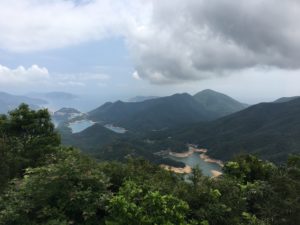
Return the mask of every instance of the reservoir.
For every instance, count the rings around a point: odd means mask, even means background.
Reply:
[[[69,126],[72,130],[72,133],[76,133],[80,132],[93,125],[94,123],[93,121],[87,120],[79,120],[81,121],[76,121],[69,124]]]
[[[104,127],[116,133],[123,134],[126,132],[126,129],[122,128],[123,127],[118,127],[111,124],[106,124]]]
[[[189,166],[193,168],[199,167],[201,170],[203,174],[203,175],[211,177],[213,175],[211,171],[214,170],[221,172],[222,171],[222,167],[216,163],[206,162],[202,159],[200,157],[200,153],[195,152],[189,156],[185,157],[182,157],[168,156],[172,159],[176,161],[182,162]]]

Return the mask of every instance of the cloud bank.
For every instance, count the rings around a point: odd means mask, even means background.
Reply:
[[[297,71],[300,67],[300,2],[296,0],[254,0],[250,1],[242,0],[237,1],[231,0],[175,0],[171,1],[165,0],[120,0],[112,1],[106,0],[72,1],[47,0],[43,1],[33,0],[2,0],[0,4],[0,48],[12,51],[33,51],[64,47],[94,40],[99,40],[113,36],[122,36],[126,41],[135,66],[135,79],[146,79],[153,83],[162,84],[198,80],[256,67],[278,68]]]
[[[38,65],[32,65],[32,66],[28,68],[24,68],[23,66],[19,66],[19,67],[15,69],[11,69],[7,67],[0,65],[0,86],[6,87],[4,86],[21,85],[30,85],[34,83],[43,83],[47,82],[50,78],[49,72],[46,68],[37,66]]]
[[[136,68],[140,77],[148,79],[155,83],[167,83],[190,80],[204,79],[208,77],[225,74],[235,71],[256,67],[264,67],[290,69],[300,69],[300,2],[295,0],[280,1],[276,0],[256,0],[250,1],[242,0],[238,1],[228,0],[190,0],[184,1],[176,0],[171,3],[167,1],[153,1],[152,19],[129,38],[131,48],[136,64]]]
[[[36,65],[32,65],[31,67],[27,68],[20,66],[15,69],[13,69],[0,65],[0,88],[11,87],[16,87],[21,88],[25,86],[28,87],[40,88],[55,87],[55,88],[69,86],[73,86],[82,87],[90,85],[96,85],[100,84],[103,85],[106,80],[110,79],[109,75],[103,74],[81,74],[83,73],[75,74],[50,74],[47,68]]]

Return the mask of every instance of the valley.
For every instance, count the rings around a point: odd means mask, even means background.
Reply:
[[[288,155],[299,152],[299,101],[299,97],[284,97],[269,103],[262,103],[251,106],[241,103],[230,97],[212,90],[207,89],[192,95],[185,93],[162,97],[147,97],[139,96],[129,102],[118,101],[114,102],[108,102],[95,109],[88,112],[81,112],[77,109],[64,107],[54,112],[52,118],[55,125],[62,136],[63,143],[77,147],[83,151],[101,160],[124,160],[127,156],[142,157],[160,165],[165,165],[180,171],[186,166],[194,167],[199,165],[205,175],[212,175],[211,171],[221,171],[222,162],[242,153],[254,153],[265,159],[278,163],[285,161]],[[34,99],[29,101],[44,104],[46,100],[70,100],[80,98],[69,93],[52,93],[39,95],[43,100]],[[208,149],[209,156],[193,151],[189,151],[189,142]],[[159,152],[170,152],[170,155],[156,154]],[[38,97],[38,94],[31,94],[30,97]],[[120,146],[127,146],[124,152]],[[28,101],[25,97],[19,99]],[[293,123],[293,129],[289,128]],[[215,160],[209,157],[220,159]]]
[[[109,102],[89,112],[83,114],[74,109],[69,110],[69,114],[63,121],[67,124],[57,128],[62,131],[63,143],[77,147],[83,151],[101,160],[123,160],[129,156],[145,158],[159,165],[163,165],[174,171],[181,173],[191,172],[190,168],[199,166],[205,175],[212,176],[222,170],[223,162],[237,155],[244,153],[253,153],[276,163],[284,162],[289,154],[299,152],[298,133],[297,126],[298,122],[299,99],[293,97],[285,101],[270,103],[263,103],[251,106],[241,103],[225,95],[209,90],[205,90],[196,94],[197,101],[187,94],[176,94],[171,96],[146,100],[139,102],[126,102],[118,101],[113,103]],[[283,125],[286,120],[295,120],[293,131],[289,129],[289,122]],[[192,143],[196,146],[201,146],[206,149],[194,149],[187,143]],[[66,131],[67,127],[71,127],[71,131]],[[285,138],[288,134],[290,138]],[[123,152],[122,148],[127,149]]]

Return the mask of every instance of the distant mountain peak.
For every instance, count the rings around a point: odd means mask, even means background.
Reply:
[[[73,108],[69,108],[63,107],[65,108],[62,108],[56,111],[56,112],[67,113],[82,113],[78,110]]]
[[[229,96],[220,92],[210,89],[205,89],[195,94],[194,96],[199,95],[214,95],[225,96],[229,98],[234,99]]]
[[[247,105],[236,100],[229,96],[219,92],[210,89],[206,89],[199,92],[194,95],[195,100],[199,102],[203,107],[210,111],[214,113],[219,117],[225,116],[238,111],[245,109]]]
[[[273,102],[277,103],[280,103],[287,102],[300,98],[300,96],[293,96],[291,97],[283,97],[278,99]]]
[[[43,100],[43,99],[27,97],[28,96],[16,95],[11,94],[4,92],[0,92],[0,113],[7,113],[7,112],[16,108],[22,103],[24,103],[28,104],[31,108],[36,109],[41,108],[42,105],[47,104],[47,101]]]
[[[201,91],[199,92],[202,93],[200,92],[204,93],[221,93],[216,91],[215,91],[211,89],[205,89]]]
[[[157,96],[136,96],[134,97],[129,99],[128,102],[140,102],[153,99],[158,98],[160,97]]]

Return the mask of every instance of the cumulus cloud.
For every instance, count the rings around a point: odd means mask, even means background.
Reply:
[[[188,80],[204,79],[212,76],[224,74],[239,70],[262,66],[289,69],[300,69],[300,63],[300,2],[295,0],[278,1],[280,0],[255,0],[251,1],[243,0],[238,1],[228,0],[189,0],[183,1],[179,0],[169,1],[163,0],[161,1],[153,1],[153,7],[151,20],[136,30],[129,39],[130,48],[136,63],[136,69],[141,78],[145,78],[155,83],[167,83]]]
[[[105,0],[12,0],[0,0],[0,48],[21,52],[33,51],[57,48],[78,44],[88,41],[97,40],[109,37],[112,35],[119,35],[123,32],[124,26],[124,21],[130,21],[129,15],[136,9],[130,5],[132,5],[131,1],[123,0],[125,1],[117,0],[115,1]]]
[[[42,82],[42,83],[46,82],[51,78],[47,69],[43,67],[39,67],[38,65],[32,65],[32,66],[28,68],[24,68],[23,66],[20,66],[15,69],[11,69],[7,67],[0,65],[0,86],[2,86],[23,85],[33,84],[35,82],[39,83]]]
[[[132,75],[133,78],[137,80],[141,80],[141,79],[137,71],[134,71]]]
[[[36,65],[32,65],[31,67],[27,68],[20,66],[15,69],[12,69],[2,65],[0,65],[0,87],[4,88],[11,87],[36,87],[34,88],[47,87],[67,86],[71,86],[83,87],[89,85],[98,83],[102,83],[110,78],[110,76],[105,74],[84,74],[80,73],[76,74],[50,74],[47,68]]]
[[[232,72],[261,66],[266,67],[286,69],[300,69],[300,43],[300,2],[296,0],[241,0],[237,1],[231,0],[171,0],[114,0],[69,0],[65,1],[57,0],[2,0],[0,4],[0,48],[12,51],[31,51],[58,48],[113,36],[121,36],[125,38],[136,69],[136,74],[132,77],[146,79],[157,84],[203,79]]]

